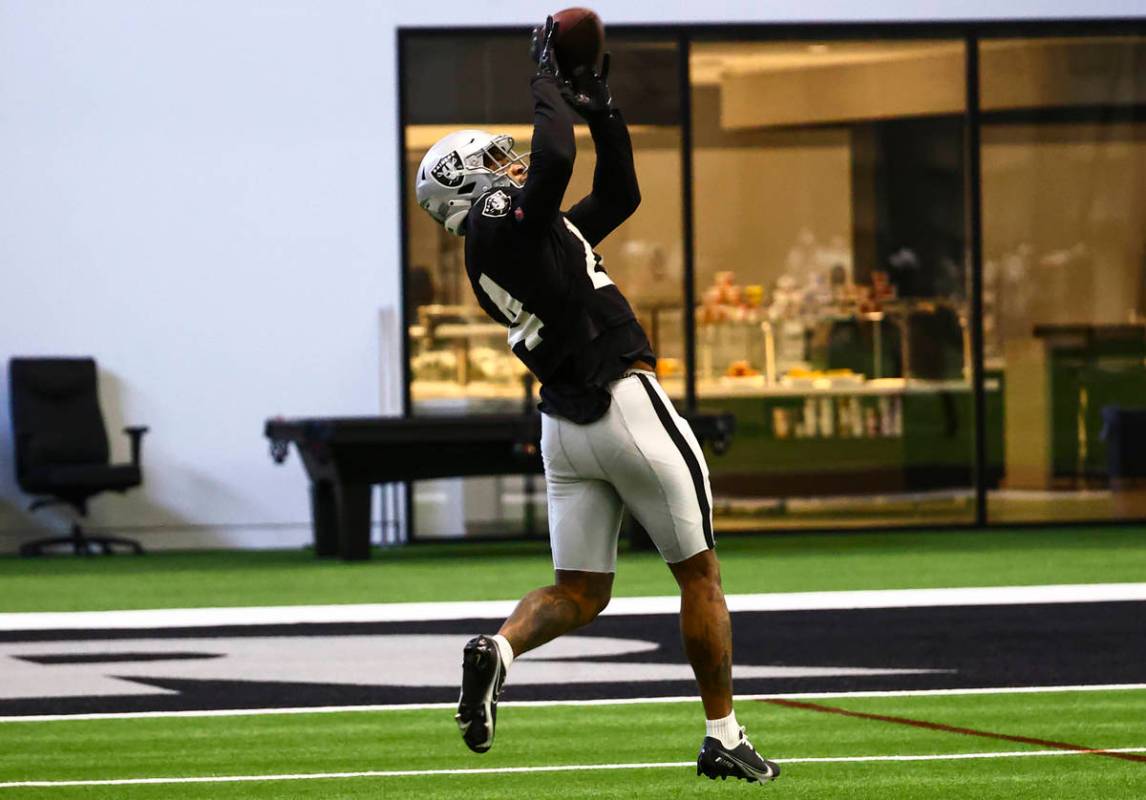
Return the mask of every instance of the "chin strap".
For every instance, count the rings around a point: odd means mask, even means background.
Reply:
[[[465,236],[462,227],[472,204],[469,200],[456,199],[449,201],[450,212],[445,216],[443,224],[446,230],[453,235],[458,236]]]

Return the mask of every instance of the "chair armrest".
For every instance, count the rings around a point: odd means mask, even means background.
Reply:
[[[129,426],[124,428],[124,433],[130,437],[131,441],[131,460],[133,465],[138,467],[140,464],[141,448],[143,435],[149,431],[149,427],[145,426]]]

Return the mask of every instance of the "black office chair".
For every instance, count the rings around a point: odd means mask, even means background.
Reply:
[[[96,362],[89,358],[12,358],[9,363],[11,418],[14,438],[17,482],[26,493],[37,496],[30,506],[31,511],[53,504],[70,504],[82,517],[87,515],[87,503],[90,497],[106,491],[123,492],[142,483],[140,460],[141,441],[148,427],[127,427],[124,432],[131,437],[131,464],[110,464],[108,438],[99,404]],[[134,540],[108,536],[87,536],[78,523],[73,523],[71,535],[37,540],[23,544],[19,552],[25,556],[44,555],[46,548],[69,544],[76,554],[113,553],[113,546],[123,546],[140,555],[144,549]]]

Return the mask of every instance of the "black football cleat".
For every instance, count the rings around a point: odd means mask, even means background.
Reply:
[[[483,635],[468,641],[463,652],[463,678],[458,708],[455,718],[466,745],[475,753],[484,753],[492,746],[496,720],[497,703],[506,674],[498,646],[492,638]]]
[[[730,749],[724,746],[718,739],[706,736],[702,743],[697,762],[697,776],[704,775],[711,779],[732,777],[750,782],[764,782],[773,780],[779,776],[780,768],[776,763],[766,760],[758,754],[741,729],[740,734],[740,743],[734,748]]]

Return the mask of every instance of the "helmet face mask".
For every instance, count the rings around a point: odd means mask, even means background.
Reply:
[[[504,176],[512,181],[509,171],[514,164],[520,164],[527,169],[528,165],[525,160],[525,156],[518,154],[514,149],[514,139],[507,135],[497,135],[482,152],[482,166],[489,170],[496,176]]]
[[[516,164],[526,168],[525,158],[513,149],[514,139],[506,135],[495,135],[476,130],[463,130],[448,135],[440,140],[427,152],[418,169],[416,180],[416,197],[420,205],[449,232],[455,235],[464,235],[463,223],[474,200],[492,188],[518,184],[510,172]]]

